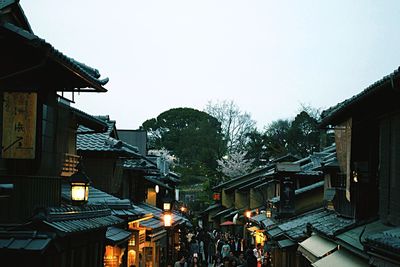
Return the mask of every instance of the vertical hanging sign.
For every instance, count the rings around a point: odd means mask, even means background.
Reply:
[[[35,159],[36,137],[37,102],[37,93],[6,92],[4,93],[3,110],[3,121],[2,130],[3,134],[2,141],[2,158],[15,159]]]
[[[292,180],[288,177],[285,177],[281,183],[282,189],[280,197],[280,212],[286,214],[290,214],[295,212],[295,195],[294,184]]]

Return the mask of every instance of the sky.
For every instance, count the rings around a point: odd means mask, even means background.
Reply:
[[[400,64],[400,1],[350,0],[323,1],[319,0],[286,1],[258,0],[180,0],[117,0],[113,1],[97,0],[20,0],[21,5],[35,34],[42,38],[67,55],[99,70],[103,77],[109,77],[110,81],[105,86],[107,93],[83,93],[75,96],[75,107],[93,115],[110,115],[111,119],[116,120],[118,129],[136,129],[144,122],[172,108],[187,107],[203,110],[209,101],[233,100],[243,112],[249,112],[260,130],[273,121],[295,117],[302,104],[321,109],[326,109],[360,92],[371,84],[394,71]]]

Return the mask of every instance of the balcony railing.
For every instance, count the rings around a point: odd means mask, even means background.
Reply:
[[[68,177],[77,172],[76,166],[78,165],[80,158],[80,156],[72,154],[65,153],[64,156],[64,158],[62,164],[62,169],[61,176],[66,177]]]
[[[14,176],[4,175],[0,177],[0,185],[6,185],[7,191],[2,195],[0,195],[0,222],[5,223],[18,223],[27,221],[33,216],[36,209],[45,207],[58,206],[60,205],[61,197],[61,177],[29,176]]]

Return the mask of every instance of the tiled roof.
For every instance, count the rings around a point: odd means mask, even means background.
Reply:
[[[270,218],[267,218],[265,212],[263,212],[250,218],[251,221],[255,221],[258,224],[263,228],[267,228],[273,226],[276,222]]]
[[[271,164],[269,166],[255,172],[250,173],[221,184],[212,189],[222,189],[226,191],[231,191],[237,189],[241,191],[249,190],[251,188],[258,188],[265,185],[269,181],[265,178],[274,176],[276,174],[275,165]],[[304,158],[298,160],[293,163],[301,164],[301,171],[295,174],[298,176],[315,177],[321,177],[322,175],[321,167],[323,162],[327,159],[330,158],[336,154],[336,150],[335,145],[332,145],[323,149],[322,151],[313,153],[313,154]]]
[[[166,184],[161,180],[159,176],[146,176],[148,175],[144,176],[144,179],[153,184],[158,185],[162,187],[172,191],[173,189],[173,188]]]
[[[35,251],[44,251],[48,247],[52,240],[50,236],[44,233],[40,233],[36,231],[0,231],[0,249],[14,250]]]
[[[65,235],[78,232],[83,232],[100,229],[123,223],[123,220],[115,216],[111,215],[111,210],[104,206],[98,205],[84,205],[86,206],[74,207],[71,206],[58,208],[48,208],[44,214],[43,223],[52,228],[61,235]]]
[[[102,191],[97,189],[93,187],[89,187],[89,191],[88,202],[89,205],[102,205],[107,207],[111,210],[111,214],[117,216],[122,217],[135,218],[144,215],[140,210],[135,209],[131,203],[129,199],[121,199]],[[62,199],[68,202],[71,198],[71,192],[69,184],[62,184]]]
[[[400,227],[396,227],[382,232],[373,234],[366,237],[367,246],[380,248],[381,249],[400,255]]]
[[[163,210],[156,207],[148,204],[146,203],[138,203],[140,204],[136,204],[133,206],[137,206],[145,211],[145,213],[149,213],[152,214],[154,219],[161,220],[162,222],[163,214]],[[181,223],[182,222],[188,222],[188,219],[187,219],[179,214],[178,212],[174,211],[172,213],[172,219],[173,225],[176,225]],[[144,222],[147,220],[143,221]]]
[[[272,165],[268,165],[268,166],[261,169],[256,170],[244,175],[239,176],[228,181],[222,183],[214,187],[213,186],[213,190],[218,190],[224,188],[226,188],[243,179],[247,177],[249,177],[249,178],[261,175],[266,172],[270,170]]]
[[[341,232],[350,228],[355,224],[354,220],[341,217],[338,216],[335,212],[327,210],[322,209],[318,209],[301,215],[294,218],[292,218],[288,221],[277,225],[287,236],[294,240],[302,239],[306,237],[306,225],[309,223],[315,231],[322,233],[328,236],[333,236]]]
[[[358,94],[332,107],[322,112],[321,117],[321,121],[320,125],[323,126],[330,124],[333,119],[334,119],[342,113],[344,113],[348,109],[357,104],[358,102],[384,88],[383,86],[392,82],[392,79],[400,74],[400,66],[398,69],[394,70],[394,72],[384,77],[380,80],[369,86]]]
[[[73,77],[80,80],[80,84],[78,86],[77,84],[71,85],[71,88],[62,88],[65,90],[69,89],[73,90],[78,87],[81,88],[94,88],[96,92],[104,92],[108,91],[102,86],[108,82],[108,78],[100,79],[100,74],[98,70],[90,67],[71,58],[65,55],[56,49],[49,43],[35,35],[13,24],[8,22],[4,22],[0,27],[1,28],[13,34],[18,36],[24,42],[31,45],[37,49],[46,52],[46,56],[52,61],[65,67],[65,70],[70,72]]]
[[[112,227],[108,227],[106,233],[106,238],[107,242],[113,245],[116,245],[122,243],[126,241],[131,237],[132,233],[116,227],[110,226]]]
[[[271,230],[266,231],[267,235],[271,237],[271,238],[275,238],[283,235],[284,232],[278,227],[274,227],[274,228],[269,229]]]
[[[347,244],[351,246],[352,248],[356,248],[360,251],[364,251],[364,246],[363,244],[367,236],[373,235],[378,233],[382,233],[387,230],[392,229],[393,227],[385,225],[381,222],[379,221],[375,221],[370,223],[361,225],[344,232],[340,234],[336,237],[337,240],[342,241],[340,244]],[[362,238],[360,243],[360,237]]]
[[[90,130],[85,127],[80,125],[78,129],[77,140],[77,150],[84,152],[92,151],[99,152],[112,152],[135,157],[140,157],[137,148],[126,143],[120,140],[118,140],[110,136],[111,132],[114,128],[114,121],[106,121],[108,128],[107,132],[101,133],[94,133],[78,134],[84,132],[90,132]]]
[[[158,170],[156,164],[149,160],[145,157],[142,156],[142,157],[135,159],[128,159],[124,161],[123,167],[126,169],[145,169]]]
[[[303,187],[296,190],[295,191],[295,196],[297,196],[314,190],[320,188],[324,186],[324,181],[319,181],[319,182],[312,184],[308,186]],[[280,196],[278,196],[271,199],[270,202],[275,204],[280,202]]]
[[[140,221],[140,226],[153,229],[159,229],[163,228],[164,224],[162,220],[163,219],[155,218],[151,218],[146,220]]]

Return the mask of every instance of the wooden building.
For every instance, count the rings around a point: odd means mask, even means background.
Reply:
[[[86,172],[89,175],[92,182],[95,187],[108,193],[122,197],[123,195],[123,167],[125,160],[129,159],[140,158],[141,156],[138,152],[137,148],[119,139],[115,121],[110,120],[109,116],[98,116],[94,118],[102,121],[107,125],[107,129],[105,132],[97,133],[92,131],[83,125],[79,126],[77,134],[77,153],[82,157],[82,161]]]
[[[100,132],[105,130],[107,126],[104,122],[91,117],[69,106],[69,101],[62,96],[68,93],[73,97],[76,92],[107,92],[104,86],[109,79],[101,79],[98,71],[63,54],[47,42],[34,34],[18,1],[0,1],[0,35],[2,48],[0,52],[1,63],[0,72],[0,117],[2,150],[0,160],[0,174],[2,178],[0,184],[0,261],[10,263],[16,266],[96,266],[103,265],[103,257],[107,228],[124,222],[123,220],[111,214],[111,210],[101,205],[70,206],[61,204],[61,181],[75,172],[79,157],[76,152],[76,133],[78,124],[84,125],[92,131]]]
[[[335,139],[337,147],[337,157],[338,161],[336,170],[331,168],[327,171],[331,188],[330,194],[334,195],[334,208],[338,213],[355,219],[361,227],[352,229],[337,237],[341,245],[354,254],[360,255],[373,266],[398,266],[400,262],[399,254],[400,240],[400,216],[399,179],[398,175],[400,168],[398,153],[398,146],[400,138],[400,107],[398,103],[400,96],[400,73],[398,69],[394,72],[371,85],[357,95],[338,104],[322,113],[321,127],[329,126],[335,130]],[[360,234],[360,239],[355,241],[348,237],[356,233]]]

